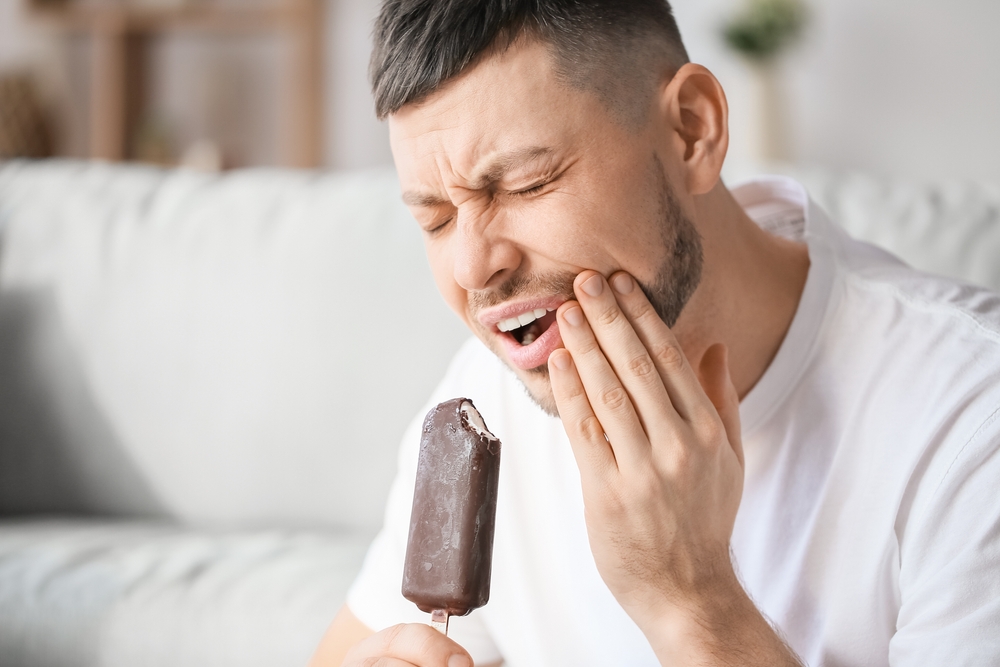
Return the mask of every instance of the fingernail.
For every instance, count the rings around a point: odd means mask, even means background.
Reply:
[[[471,660],[467,656],[460,654],[455,654],[450,657],[448,663],[448,667],[473,667]]]
[[[577,306],[574,306],[564,311],[563,316],[567,323],[574,327],[579,326],[583,323],[583,314],[581,309]]]
[[[570,355],[566,352],[562,350],[558,350],[553,352],[550,358],[552,364],[559,370],[567,370],[570,365]]]
[[[600,296],[603,290],[603,278],[599,275],[594,275],[583,283],[581,287],[587,294],[593,297]]]
[[[625,274],[617,274],[612,280],[612,285],[617,292],[621,294],[629,294],[633,289],[634,283],[631,277]]]

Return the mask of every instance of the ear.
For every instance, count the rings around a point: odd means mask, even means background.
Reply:
[[[661,112],[671,133],[670,139],[684,173],[687,188],[690,195],[700,195],[711,191],[718,182],[729,144],[728,116],[728,103],[721,85],[711,72],[703,66],[689,63],[680,68],[661,92]]]

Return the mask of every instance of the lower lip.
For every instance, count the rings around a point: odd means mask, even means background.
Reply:
[[[509,334],[502,334],[500,337],[505,347],[508,359],[514,366],[523,370],[530,370],[546,365],[550,353],[562,346],[561,336],[559,330],[558,323],[554,321],[542,335],[530,344],[526,346],[522,345]]]

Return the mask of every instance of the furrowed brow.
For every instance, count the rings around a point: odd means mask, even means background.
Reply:
[[[480,171],[480,175],[474,179],[474,189],[485,189],[500,180],[508,173],[515,168],[550,154],[554,151],[548,147],[534,146],[520,149],[513,151],[492,156],[485,166]]]
[[[472,180],[472,189],[479,190],[486,189],[500,180],[513,169],[537,159],[551,154],[554,150],[547,147],[533,146],[491,156],[485,166],[478,171],[479,175]],[[407,191],[402,194],[403,203],[409,206],[431,208],[452,203],[447,199],[436,194],[426,193],[415,191]]]
[[[403,193],[402,198],[405,205],[419,207],[434,207],[450,203],[449,201],[437,195],[417,192],[413,191]]]

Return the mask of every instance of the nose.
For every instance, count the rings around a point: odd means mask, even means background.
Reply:
[[[456,227],[454,254],[454,279],[465,291],[478,291],[497,286],[518,268],[521,261],[521,254],[513,240],[505,236],[502,223],[496,219],[489,220],[486,214],[460,211],[456,221]]]

